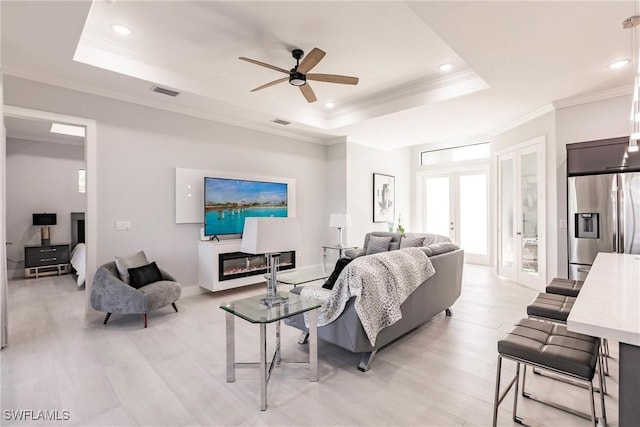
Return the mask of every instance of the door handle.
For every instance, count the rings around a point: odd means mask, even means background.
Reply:
[[[13,244],[13,241],[6,241],[5,244],[7,246],[9,246]]]
[[[518,235],[522,235],[522,233],[520,232],[515,233]]]

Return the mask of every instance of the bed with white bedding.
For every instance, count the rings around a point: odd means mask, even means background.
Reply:
[[[86,272],[86,245],[83,243],[78,243],[73,249],[71,254],[71,258],[70,262],[76,273],[77,281],[77,286],[81,287],[85,284]]]

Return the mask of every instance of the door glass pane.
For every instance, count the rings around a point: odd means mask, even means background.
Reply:
[[[449,186],[450,184],[449,177],[435,177],[426,179],[426,207],[425,211],[426,213],[425,232],[449,236],[449,224],[450,220],[449,209]]]
[[[501,266],[508,267],[512,267],[514,262],[514,234],[513,226],[514,204],[513,196],[514,192],[514,159],[506,159],[500,161],[500,219],[500,224],[499,261]]]
[[[467,175],[461,175],[459,181],[459,201],[460,223],[458,227],[460,246],[468,253],[487,255],[487,182],[486,173],[481,174]]]
[[[520,225],[522,234],[522,271],[527,272],[538,272],[538,216],[537,195],[538,191],[537,178],[537,153],[533,152],[521,155],[521,196],[522,216]]]

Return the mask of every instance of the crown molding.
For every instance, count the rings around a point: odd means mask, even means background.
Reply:
[[[489,132],[489,136],[494,136],[499,135],[524,124],[530,121],[542,116],[547,113],[555,111],[555,107],[550,103],[546,105],[502,126],[495,129]]]
[[[508,123],[489,132],[489,136],[495,136],[503,133],[550,112],[569,107],[605,100],[622,96],[633,95],[633,85],[626,86],[603,90],[574,96],[554,101],[520,118]]]
[[[327,145],[327,139],[331,139],[335,136],[329,136],[328,138],[314,137],[296,132],[282,130],[256,124],[234,120],[214,114],[208,114],[193,109],[165,104],[145,99],[120,92],[108,90],[95,86],[82,84],[64,79],[56,78],[42,74],[13,68],[3,67],[2,71],[4,75],[20,78],[46,84],[81,92],[157,109],[176,113],[238,127],[316,144],[323,145]]]
[[[420,80],[408,85],[387,89],[367,97],[363,100],[353,102],[345,106],[332,111],[327,116],[329,120],[375,106],[420,93],[428,92],[479,77],[473,70],[468,69],[450,75],[424,80]]]
[[[613,98],[622,96],[633,95],[633,85],[626,86],[620,87],[574,96],[551,102],[556,110],[574,106]]]

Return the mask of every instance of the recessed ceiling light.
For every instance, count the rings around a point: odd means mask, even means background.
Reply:
[[[85,128],[81,126],[76,126],[56,123],[52,123],[50,132],[55,133],[73,136],[81,137],[85,137]]]
[[[111,26],[112,30],[118,34],[123,35],[130,35],[132,34],[132,30],[128,27],[124,25],[120,24],[115,24]]]
[[[449,63],[444,63],[439,66],[439,70],[444,72],[449,71],[453,69],[453,65]]]
[[[330,109],[334,107],[336,105],[332,102],[327,102],[324,104],[325,108]]]
[[[629,64],[631,61],[628,59],[621,59],[623,60],[619,60],[612,63],[607,67],[610,69],[617,69],[622,68]]]

